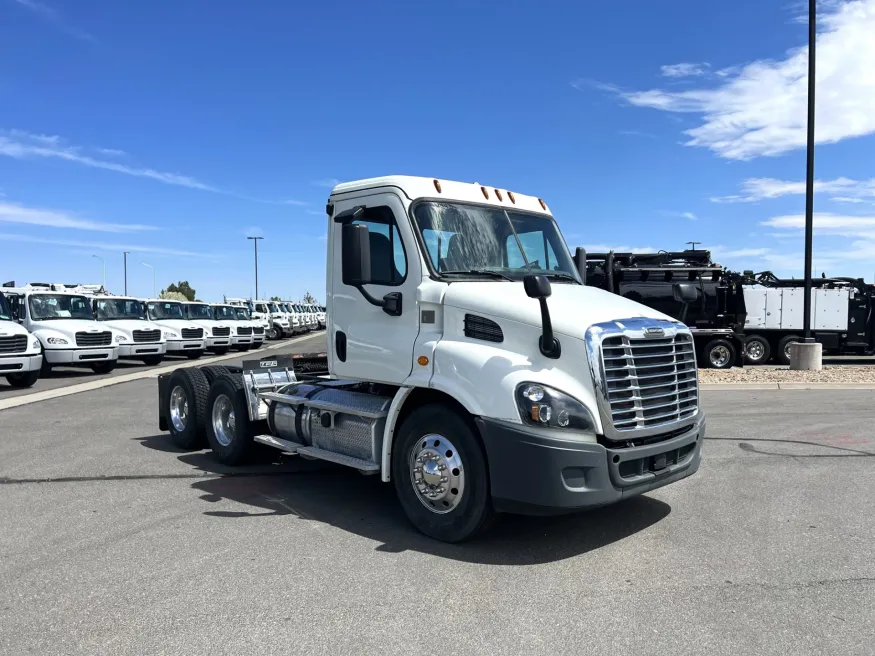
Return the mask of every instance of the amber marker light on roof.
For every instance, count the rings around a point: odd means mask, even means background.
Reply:
[[[495,193],[500,202],[501,200],[502,202],[503,198],[501,193],[499,189],[495,189]]]
[[[483,186],[481,186],[481,191],[484,197],[484,198],[488,199],[489,197],[488,190]]]
[[[545,202],[541,199],[539,197],[538,201],[540,204],[543,210],[545,211],[547,210]]]
[[[436,179],[433,180],[434,184],[434,185],[438,193],[441,193],[441,187],[440,182]]]
[[[513,204],[515,204],[515,197],[513,193],[513,192],[507,191],[508,197]]]

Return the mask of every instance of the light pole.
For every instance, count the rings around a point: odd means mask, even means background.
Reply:
[[[263,237],[255,236],[250,236],[246,239],[253,240],[254,244],[255,266],[255,297],[256,301],[259,297],[258,292],[258,252],[257,245],[258,241],[263,239]]]
[[[812,265],[813,249],[813,198],[814,168],[815,130],[815,57],[816,35],[816,0],[809,0],[809,24],[808,81],[807,136],[806,189],[805,230],[805,272],[803,318],[804,338],[806,342],[812,341],[810,324],[811,316]]]
[[[106,281],[106,271],[105,262],[103,258],[99,256],[95,255],[92,255],[92,257],[97,259],[101,261],[103,270],[103,274],[102,287],[104,292],[106,291],[105,287]]]
[[[124,258],[124,293],[126,296],[128,292],[127,289],[127,257],[130,252],[123,252]]]
[[[153,275],[153,293],[152,298],[157,298],[155,276],[155,267],[151,265],[146,263],[142,263],[143,265],[152,269]]]

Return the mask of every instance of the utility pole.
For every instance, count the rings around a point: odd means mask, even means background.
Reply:
[[[127,287],[127,257],[131,252],[123,252],[124,258],[124,293],[126,296],[128,292]]]
[[[102,285],[104,293],[106,290],[106,271],[105,262],[103,258],[99,256],[95,255],[91,255],[102,262],[103,272],[103,273]]]
[[[152,298],[157,298],[156,287],[155,267],[151,265],[146,263],[142,263],[143,265],[152,269],[153,275],[153,293]]]
[[[803,318],[804,337],[806,342],[811,341],[811,300],[812,278],[813,236],[813,194],[814,172],[815,128],[815,54],[816,30],[816,0],[809,0],[808,65],[807,149],[806,179],[805,238],[805,272]]]
[[[254,242],[255,266],[255,297],[256,301],[259,297],[258,292],[258,249],[257,247],[258,241],[263,239],[263,237],[255,236],[250,236],[246,238]]]
[[[695,241],[690,241],[685,243],[691,245],[691,250],[695,251],[696,249],[696,245],[700,244],[703,242]]]

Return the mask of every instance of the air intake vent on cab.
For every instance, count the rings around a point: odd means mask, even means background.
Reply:
[[[486,341],[499,343],[503,341],[503,333],[499,325],[495,322],[489,319],[475,315],[470,314],[466,314],[464,322],[464,334],[468,337]]]

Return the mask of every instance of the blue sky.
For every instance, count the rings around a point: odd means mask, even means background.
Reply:
[[[571,246],[682,250],[688,240],[700,241],[728,266],[801,275],[805,108],[806,27],[799,2],[652,0],[566,2],[478,1],[432,3],[173,0],[127,3],[106,0],[0,0],[0,279],[99,282],[104,257],[109,289],[122,291],[122,251],[129,250],[129,292],[151,294],[152,272],[142,262],[156,266],[159,288],[184,278],[207,300],[253,292],[252,234],[265,236],[259,248],[261,294],[298,298],[306,289],[324,299],[325,203],[332,181],[396,173],[475,181],[540,196],[547,200]],[[819,37],[816,267],[833,275],[874,276],[875,260],[875,0],[823,0]]]

